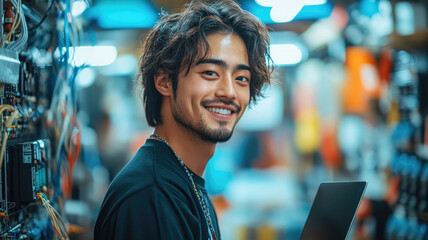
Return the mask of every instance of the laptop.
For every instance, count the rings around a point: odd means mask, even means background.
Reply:
[[[329,182],[321,183],[319,187],[310,211],[301,235],[300,240],[345,240],[348,234],[351,225],[366,188],[367,182],[363,181],[354,181],[352,182]]]

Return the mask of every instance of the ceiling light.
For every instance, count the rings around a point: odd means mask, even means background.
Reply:
[[[294,65],[302,61],[303,57],[303,54],[301,49],[297,45],[293,44],[272,44],[270,47],[270,54],[275,65]]]
[[[88,7],[87,3],[85,1],[79,0],[74,2],[73,2],[72,6],[72,10],[71,12],[73,16],[77,16],[82,14]]]
[[[271,19],[275,22],[279,23],[288,22],[292,21],[297,15],[303,7],[305,5],[300,1],[291,1],[287,2],[283,1],[278,1],[272,8],[270,14]]]
[[[270,7],[274,6],[275,2],[279,1],[277,0],[255,0],[256,3],[261,6],[266,7]]]

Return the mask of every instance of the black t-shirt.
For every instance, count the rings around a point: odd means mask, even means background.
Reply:
[[[121,171],[112,182],[107,192],[95,225],[94,240],[106,240],[113,239],[117,240],[160,239],[192,240],[197,239],[205,240],[209,238],[208,226],[202,209],[193,188],[189,178],[169,147],[162,142],[149,138],[133,158]],[[207,204],[218,239],[221,239],[216,215],[212,204],[207,195],[204,179],[191,172],[195,183],[202,192]]]

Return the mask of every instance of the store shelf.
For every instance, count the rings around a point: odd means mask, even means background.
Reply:
[[[428,146],[424,145],[419,145],[417,148],[416,152],[419,157],[420,158],[426,161],[428,161]]]
[[[424,48],[427,46],[428,40],[428,29],[423,29],[425,30],[420,30],[415,32],[414,34],[408,35],[401,35],[395,32],[390,35],[389,36],[389,46],[395,49],[408,50],[412,50]]]

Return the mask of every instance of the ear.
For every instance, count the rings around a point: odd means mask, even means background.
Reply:
[[[161,95],[166,96],[172,96],[173,93],[172,84],[169,74],[168,74],[162,69],[158,69],[158,70],[154,77],[155,86]]]

